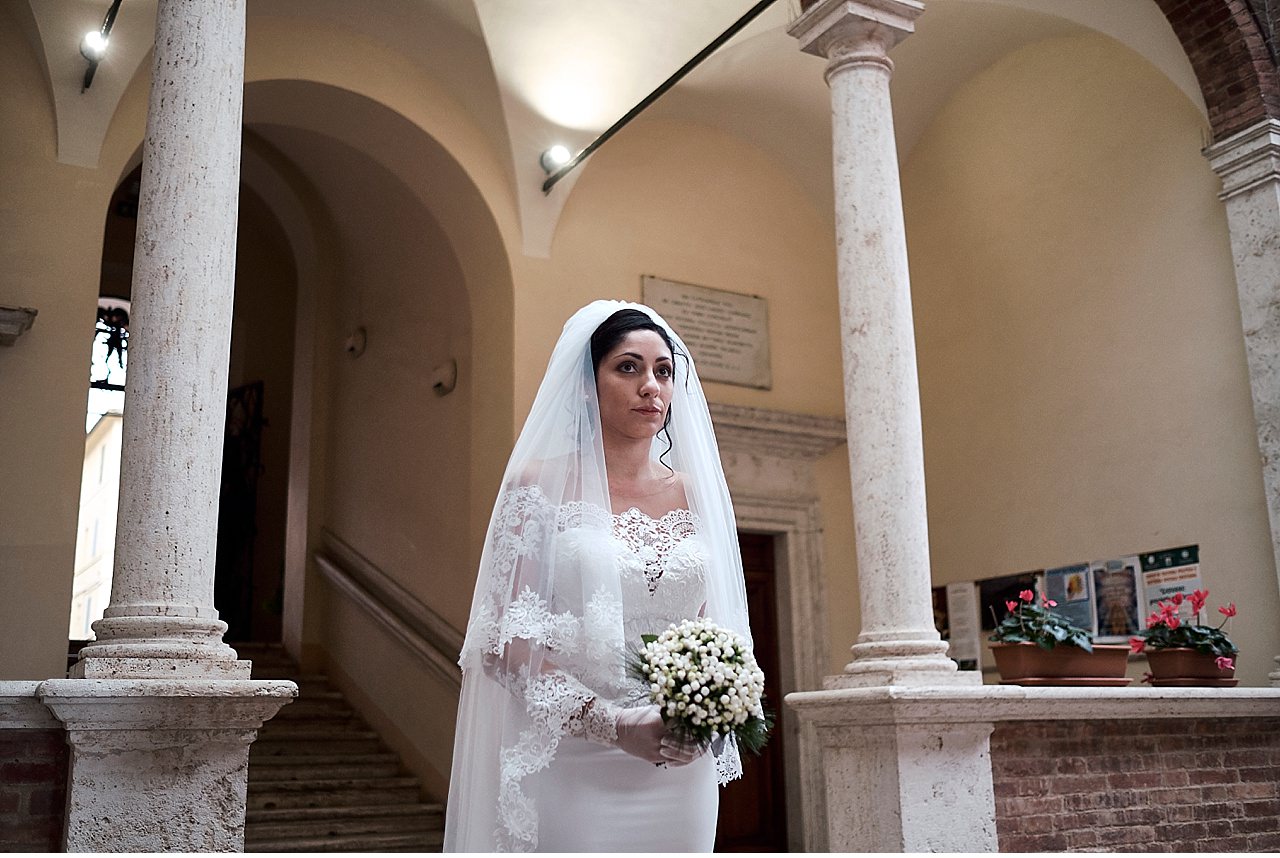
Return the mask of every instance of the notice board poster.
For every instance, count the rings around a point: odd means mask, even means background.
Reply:
[[[1142,580],[1144,600],[1143,621],[1157,610],[1156,602],[1171,600],[1176,593],[1185,596],[1198,589],[1202,589],[1198,545],[1190,545],[1144,553],[1141,557]]]
[[[1141,564],[1137,555],[1090,563],[1095,612],[1097,619],[1097,634],[1095,640],[1102,643],[1126,642],[1141,629],[1139,614],[1141,593],[1140,570]]]
[[[1089,564],[1082,563],[1073,565],[1045,570],[1045,597],[1058,603],[1055,612],[1076,626],[1096,634],[1095,612],[1092,582]]]

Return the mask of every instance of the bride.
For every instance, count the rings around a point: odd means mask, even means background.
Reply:
[[[507,468],[487,535],[460,664],[463,674],[445,830],[445,851],[712,851],[718,810],[718,786],[742,773],[732,740],[707,753],[683,745],[668,732],[644,688],[626,676],[625,656],[672,623],[702,615],[750,640],[744,584],[733,513],[703,392],[688,351],[664,320],[644,305],[597,300],[567,321]]]

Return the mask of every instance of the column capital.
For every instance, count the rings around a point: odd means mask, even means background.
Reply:
[[[1224,200],[1252,189],[1266,182],[1280,179],[1280,120],[1269,118],[1247,129],[1205,148],[1204,154],[1213,169],[1222,180],[1224,186],[1219,198]]]
[[[924,3],[919,0],[821,0],[804,11],[788,29],[789,34],[798,39],[803,52],[830,59],[856,45],[864,45],[869,42],[882,55],[915,31],[914,22],[925,9]]]

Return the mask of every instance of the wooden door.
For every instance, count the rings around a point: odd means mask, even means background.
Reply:
[[[743,755],[743,777],[722,788],[716,842],[716,852],[787,851],[783,733],[776,725],[770,740],[761,756]],[[777,629],[777,602],[775,584],[775,539],[773,535],[739,533],[739,540],[742,552],[749,613],[757,661],[765,674],[766,704],[776,717],[783,706],[779,683],[779,645]]]

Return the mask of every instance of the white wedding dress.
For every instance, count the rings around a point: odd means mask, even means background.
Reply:
[[[709,751],[687,766],[662,768],[616,749],[567,735],[559,741],[555,767],[524,778],[525,791],[536,803],[538,818],[537,851],[712,852],[719,801],[716,759]],[[563,531],[561,564],[590,564],[592,570],[563,576],[568,581],[591,580],[602,569],[615,568],[621,580],[624,639],[638,648],[643,634],[659,634],[672,623],[700,615],[706,602],[706,547],[697,534],[697,518],[688,510],[673,510],[656,520],[634,508],[612,518],[612,535],[601,529],[568,527]],[[553,605],[564,611],[582,603],[582,593],[554,593]],[[647,705],[639,690],[631,690],[618,705]]]

